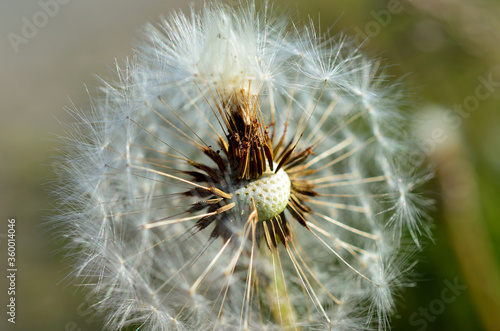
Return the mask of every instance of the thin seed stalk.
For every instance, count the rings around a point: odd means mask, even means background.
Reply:
[[[278,247],[274,248],[271,250],[265,245],[261,245],[261,254],[272,255],[267,257],[273,260],[274,274],[269,276],[270,282],[264,287],[265,297],[271,309],[272,316],[277,323],[280,323],[284,330],[296,330],[301,331],[302,327],[296,326],[296,313],[293,307],[289,303],[288,295],[285,280],[281,271],[281,266],[274,254],[278,254]]]

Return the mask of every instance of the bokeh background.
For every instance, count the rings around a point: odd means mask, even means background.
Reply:
[[[365,52],[389,64],[388,73],[397,77],[404,76],[416,103],[415,117],[422,123],[415,128],[421,141],[421,149],[415,151],[415,162],[430,162],[436,167],[436,176],[425,188],[435,201],[433,239],[418,256],[418,284],[402,293],[397,314],[393,319],[393,330],[500,330],[500,3],[493,0],[392,0],[388,1],[350,0],[275,0],[275,4],[288,10],[296,21],[306,21],[311,17],[324,32],[333,26],[332,33],[342,31],[369,40],[362,45]],[[7,305],[6,260],[7,218],[17,218],[17,324],[7,323],[3,307],[0,317],[0,330],[95,330],[101,327],[82,300],[82,293],[65,278],[69,265],[62,260],[61,243],[50,226],[44,225],[44,217],[50,214],[51,200],[44,187],[50,175],[50,157],[59,144],[54,136],[63,131],[62,121],[70,120],[62,108],[75,104],[84,108],[89,102],[86,87],[92,92],[99,85],[93,74],[110,77],[115,57],[120,60],[132,55],[131,49],[138,37],[137,30],[142,24],[174,9],[186,10],[190,5],[184,0],[59,0],[45,22],[40,12],[46,10],[42,4],[56,0],[26,1],[1,0],[0,8],[0,307]],[[22,43],[13,43],[14,34],[23,38],[23,26],[37,18],[40,28],[25,31]],[[448,290],[451,283],[456,292]]]

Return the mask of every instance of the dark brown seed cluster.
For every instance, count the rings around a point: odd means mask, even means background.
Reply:
[[[314,184],[307,181],[307,176],[316,172],[303,165],[307,158],[313,154],[313,146],[297,151],[297,139],[286,142],[287,122],[279,139],[274,139],[277,135],[274,123],[265,126],[256,101],[251,98],[239,97],[222,102],[219,119],[225,130],[225,137],[219,136],[219,150],[215,150],[211,147],[200,147],[203,153],[218,166],[214,167],[189,160],[190,165],[197,170],[183,172],[192,177],[193,182],[203,185],[203,188],[195,188],[183,193],[186,195],[205,199],[194,204],[187,212],[197,212],[203,210],[208,214],[197,221],[196,230],[201,231],[215,223],[210,237],[228,239],[247,222],[254,209],[252,205],[242,206],[235,203],[231,193],[239,184],[261,178],[266,171],[277,172],[281,169],[286,171],[291,181],[290,196],[286,209],[292,217],[304,227],[308,228],[306,215],[312,211],[306,203],[310,198],[318,195],[314,190]],[[265,238],[269,247],[275,247],[281,242],[286,246],[291,237],[291,230],[287,217],[287,213],[285,211],[269,220],[258,220],[256,231],[257,240]],[[270,128],[272,131],[271,138],[269,132]]]

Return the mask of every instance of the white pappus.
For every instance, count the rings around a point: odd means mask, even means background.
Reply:
[[[407,156],[413,145],[406,128],[408,120],[400,83],[389,83],[378,62],[366,59],[352,40],[344,35],[333,37],[320,35],[311,24],[300,28],[266,4],[259,10],[252,1],[234,6],[210,2],[189,14],[173,13],[158,24],[147,25],[134,58],[116,67],[116,81],[105,82],[87,110],[69,110],[76,120],[63,139],[65,145],[56,163],[57,223],[62,234],[69,239],[68,251],[75,263],[75,280],[88,288],[88,299],[103,317],[104,329],[187,330],[336,330],[388,329],[398,289],[409,284],[407,278],[414,264],[404,239],[410,237],[418,247],[420,233],[430,233],[422,210],[428,202],[414,190],[426,178],[413,170]]]

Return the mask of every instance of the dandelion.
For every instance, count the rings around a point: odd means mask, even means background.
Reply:
[[[414,264],[404,239],[410,236],[418,246],[420,233],[429,233],[419,208],[427,201],[414,190],[424,177],[413,171],[406,155],[412,148],[411,138],[405,133],[408,117],[404,114],[401,84],[390,84],[378,62],[367,60],[347,36],[328,37],[317,33],[312,24],[300,29],[266,5],[259,11],[252,2],[235,7],[213,3],[187,15],[175,12],[158,24],[147,25],[144,30],[145,41],[137,50],[136,57],[116,67],[116,81],[104,83],[88,110],[69,110],[76,120],[64,138],[66,145],[57,167],[60,179],[57,190],[61,231],[69,240],[69,251],[76,263],[74,274],[79,284],[88,288],[89,300],[105,320],[104,329],[189,330],[329,330],[388,328],[399,289],[409,284],[407,278]]]

